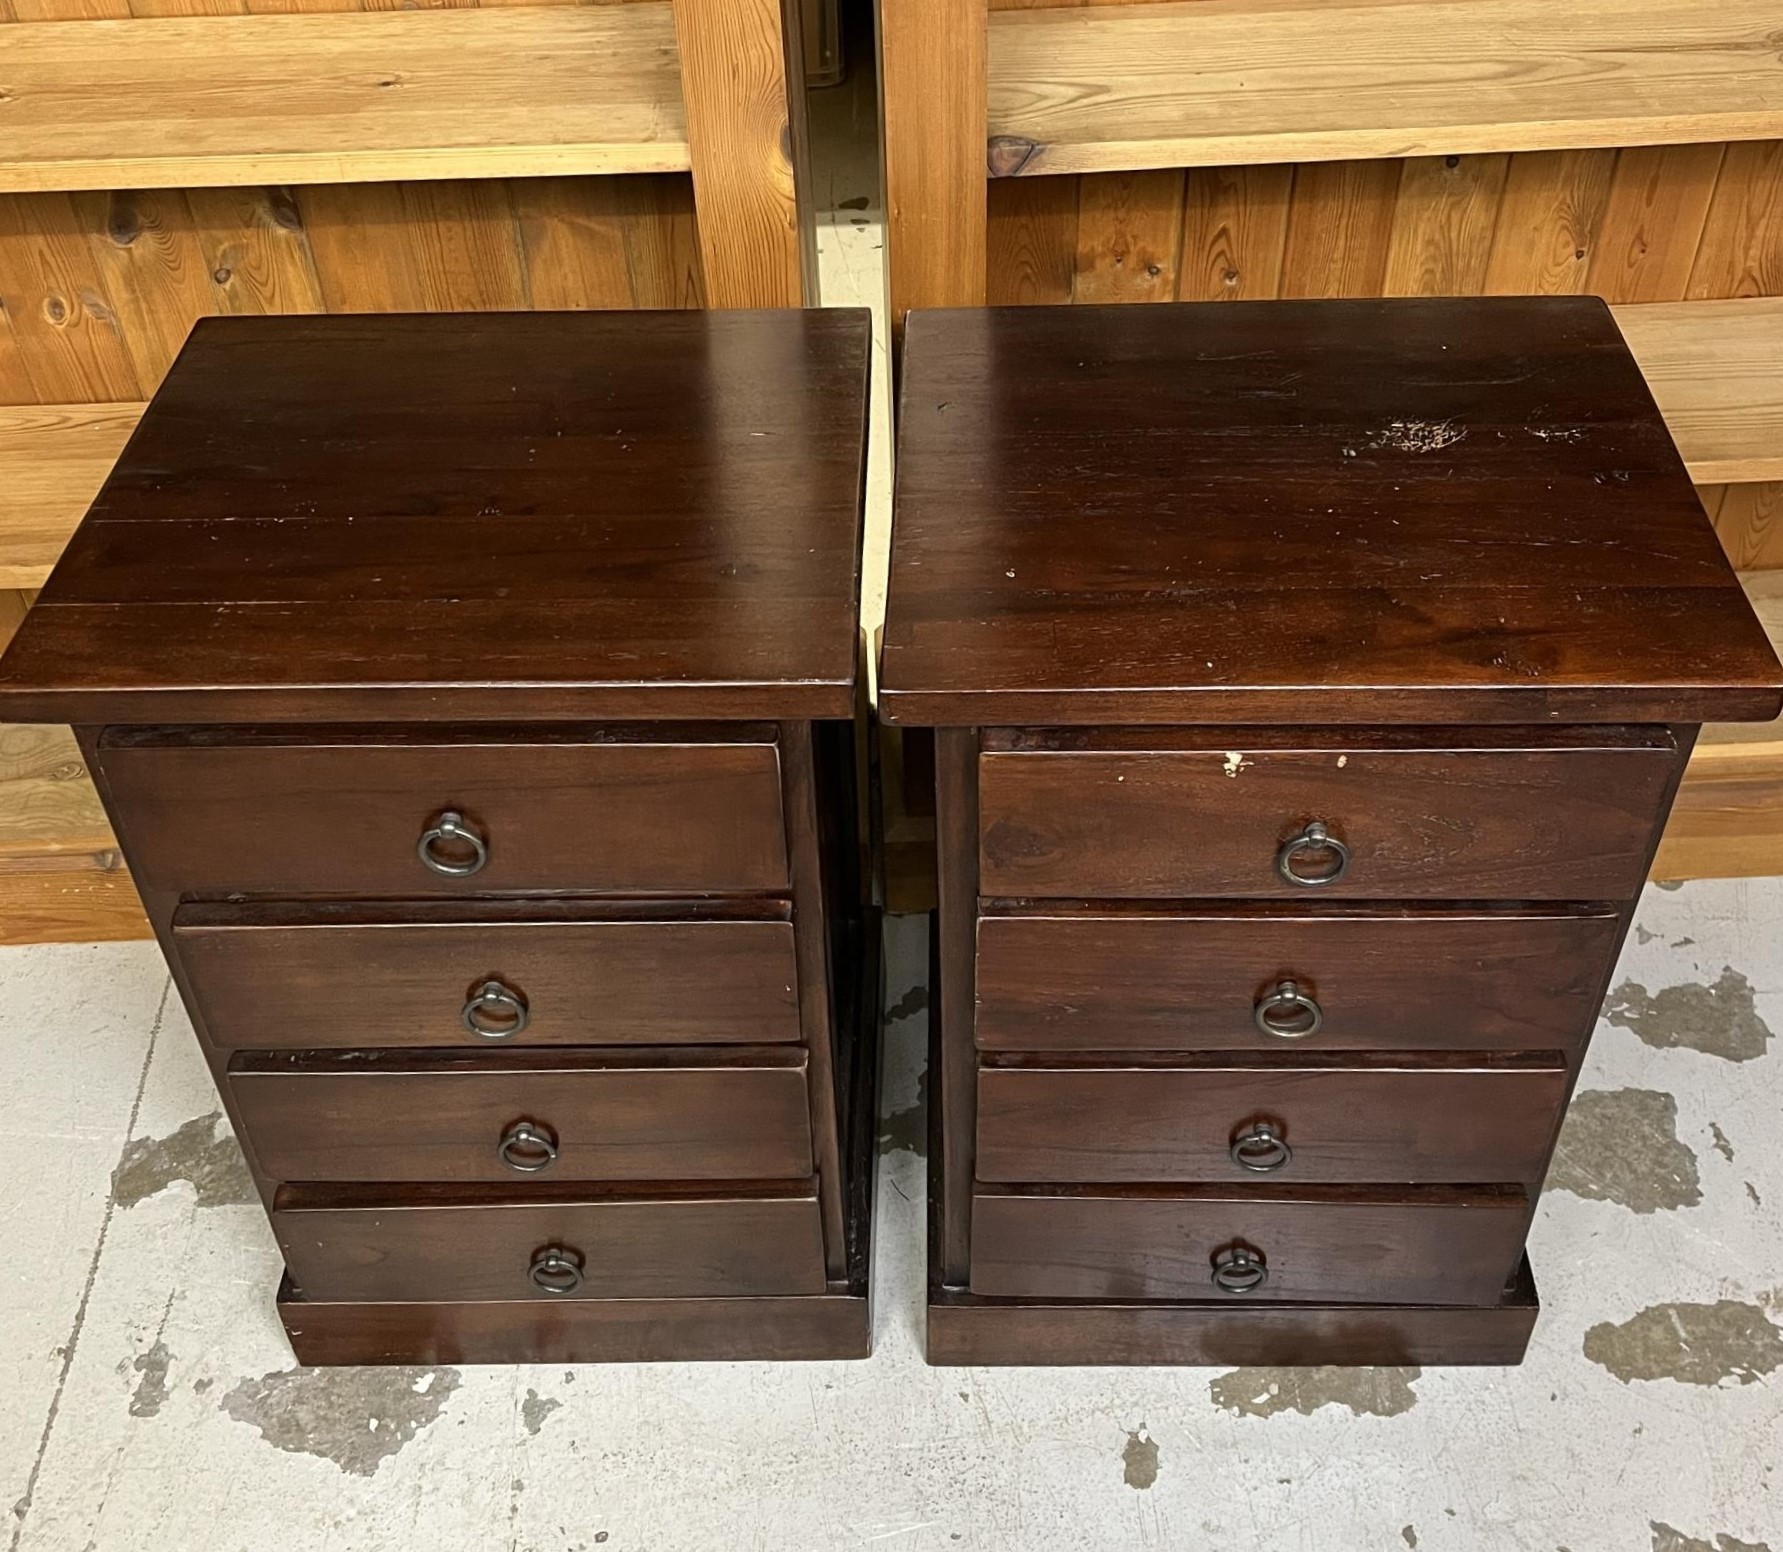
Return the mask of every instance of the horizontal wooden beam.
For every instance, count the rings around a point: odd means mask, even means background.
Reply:
[[[146,406],[139,403],[0,406],[0,590],[40,587],[113,466]]]
[[[1783,138],[1783,67],[1776,0],[1249,0],[1188,0],[1172,3],[997,11],[989,19],[988,135],[991,175],[1050,173]]]
[[[677,171],[690,168],[673,19],[667,0],[626,4],[215,16],[18,24],[5,28],[0,67],[0,192],[311,183]]]
[[[1694,481],[1703,485],[1783,480],[1783,297],[1617,306],[1615,316],[1644,373]]]

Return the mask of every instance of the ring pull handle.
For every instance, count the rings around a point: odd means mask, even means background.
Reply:
[[[489,979],[475,988],[461,1010],[461,1021],[467,1032],[488,1040],[510,1039],[522,1033],[530,1022],[529,1006],[523,995],[498,979]]]
[[[1307,822],[1301,831],[1284,842],[1277,854],[1276,871],[1285,882],[1299,887],[1314,888],[1334,884],[1345,876],[1350,865],[1351,855],[1349,848],[1332,833],[1324,821],[1315,819]],[[1313,860],[1321,852],[1331,859],[1321,867]],[[1303,871],[1296,862],[1313,862],[1312,871]]]
[[[1297,1039],[1316,1034],[1322,1025],[1322,1008],[1314,998],[1302,991],[1298,983],[1291,979],[1283,979],[1265,996],[1256,1003],[1254,1009],[1254,1021],[1260,1032],[1282,1038]]]
[[[536,1289],[547,1294],[562,1296],[574,1293],[584,1281],[584,1261],[581,1253],[567,1246],[549,1245],[536,1251],[532,1257],[528,1271],[528,1279]]]
[[[1217,1253],[1213,1259],[1212,1282],[1220,1291],[1234,1295],[1248,1294],[1262,1287],[1268,1279],[1268,1271],[1262,1254],[1244,1245],[1234,1245]]]
[[[417,854],[424,865],[434,873],[448,877],[467,877],[480,872],[488,862],[489,854],[487,842],[457,811],[448,810],[440,813],[422,833],[417,843]]]
[[[1293,1151],[1283,1136],[1277,1123],[1261,1120],[1251,1124],[1233,1138],[1229,1150],[1232,1161],[1244,1170],[1260,1173],[1276,1172],[1292,1162]]]
[[[515,1121],[504,1133],[497,1149],[499,1160],[510,1169],[528,1174],[541,1172],[551,1167],[560,1156],[556,1137],[549,1128],[528,1120]]]

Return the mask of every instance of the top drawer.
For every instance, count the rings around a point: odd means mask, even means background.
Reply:
[[[382,896],[456,895],[530,891],[649,892],[772,892],[788,887],[777,742],[772,727],[638,727],[634,728],[498,731],[309,729],[262,736],[239,730],[107,730],[98,757],[131,869],[149,887],[195,893],[307,893]]]
[[[1600,727],[1583,729],[1389,730],[1046,730],[986,732],[980,762],[980,893],[1015,897],[1274,897],[1618,900],[1638,892],[1678,759],[1676,743],[1665,728]]]

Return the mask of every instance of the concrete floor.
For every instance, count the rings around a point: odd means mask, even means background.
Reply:
[[[925,1009],[920,918],[894,919],[877,1241],[877,1352],[858,1364],[295,1371],[271,1304],[279,1259],[156,951],[147,943],[0,949],[0,1387],[0,1523],[12,1552],[519,1550],[530,1552],[885,1549],[889,1552],[1092,1552],[1099,1548],[1432,1552],[1783,1552],[1783,1146],[1783,1066],[1767,1027],[1783,1017],[1783,879],[1648,890],[1576,1102],[1531,1247],[1546,1310],[1520,1370],[930,1370],[921,1359]],[[818,99],[824,300],[882,308],[882,236],[870,157],[871,97],[852,87]],[[876,407],[865,613],[875,622],[883,592],[889,449],[884,392]]]
[[[1576,1102],[1531,1247],[1546,1306],[1527,1364],[1517,1370],[932,1370],[921,1360],[922,1053],[927,1042],[921,918],[894,918],[877,1248],[877,1354],[855,1364],[295,1371],[270,1304],[279,1258],[218,1112],[186,1020],[150,944],[0,949],[0,1083],[10,1124],[0,1142],[5,1261],[0,1267],[0,1481],[12,1549],[64,1552],[197,1548],[332,1552],[378,1549],[879,1549],[948,1552],[1169,1548],[1740,1552],[1783,1547],[1777,1468],[1783,1453],[1783,1150],[1777,1144],[1783,1065],[1768,1028],[1783,1019],[1783,879],[1648,890]]]

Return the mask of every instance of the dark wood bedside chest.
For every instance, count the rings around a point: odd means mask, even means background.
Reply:
[[[289,1268],[278,1306],[302,1362],[350,1363],[865,1356],[878,973],[857,814],[858,601],[869,335],[864,311],[237,319],[201,322],[0,667],[0,715],[74,723],[256,1179]]]
[[[1607,308],[1586,298],[1007,309],[911,314],[906,335],[892,573],[880,679],[882,717],[936,732],[940,1001],[928,1356],[934,1363],[1197,1363],[1516,1362],[1538,1308],[1523,1246],[1559,1123],[1698,722],[1774,717],[1783,677]]]

